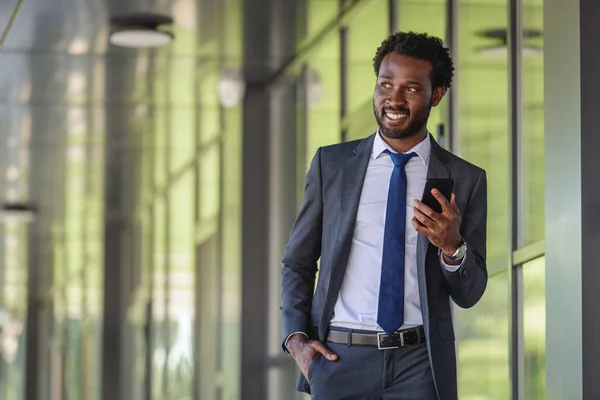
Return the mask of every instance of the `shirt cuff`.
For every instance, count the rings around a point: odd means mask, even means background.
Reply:
[[[287,345],[289,340],[292,336],[296,334],[300,334],[304,335],[307,339],[309,338],[307,334],[303,332],[299,331],[298,331],[289,335],[286,339],[284,343],[285,348],[287,349]],[[289,349],[288,350],[289,352]]]
[[[451,272],[455,272],[459,270],[460,268],[464,263],[467,256],[465,253],[465,255],[462,259],[460,264],[458,265],[448,265],[445,261],[442,251],[439,251],[439,255],[440,263],[447,271]]]

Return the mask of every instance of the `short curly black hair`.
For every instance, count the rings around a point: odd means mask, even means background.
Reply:
[[[385,56],[390,53],[396,53],[417,59],[429,61],[433,66],[431,76],[431,80],[433,89],[440,87],[448,89],[451,87],[454,68],[449,49],[444,46],[441,39],[424,33],[406,32],[397,32],[385,39],[377,50],[373,60],[373,64],[376,76],[378,76],[381,64]]]

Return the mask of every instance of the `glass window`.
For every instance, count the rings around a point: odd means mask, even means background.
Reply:
[[[455,135],[456,151],[460,156],[486,170],[488,185],[488,241],[487,254],[488,266],[493,270],[497,266],[505,267],[510,264],[510,179],[510,169],[509,142],[510,134],[509,119],[508,68],[506,46],[495,36],[502,37],[506,35],[507,12],[508,8],[506,2],[498,2],[488,5],[475,5],[466,1],[461,1],[458,10],[458,56],[456,65],[457,73],[460,77],[456,84],[458,116]]]
[[[522,62],[523,66],[522,75],[523,120],[522,132],[523,160],[523,210],[522,223],[523,245],[527,245],[544,239],[544,113],[543,34],[543,0],[524,0],[522,14],[523,28],[524,32]]]
[[[223,164],[222,213],[219,238],[222,243],[219,247],[221,251],[220,257],[222,276],[220,281],[222,285],[222,291],[220,301],[223,312],[219,321],[220,329],[223,334],[221,345],[222,362],[220,373],[224,378],[221,394],[223,399],[235,399],[240,398],[240,373],[241,343],[240,339],[241,331],[241,249],[242,171],[242,150],[241,107],[226,111],[225,125],[224,129],[227,133],[227,162]]]
[[[195,151],[195,116],[196,110],[190,106],[182,105],[180,109],[172,109],[169,113],[170,118],[169,137],[168,141],[170,148],[170,174],[175,174],[181,171],[182,168],[188,167],[193,158]]]
[[[506,268],[510,263],[510,207],[509,104],[509,85],[506,41],[508,14],[508,3],[504,0],[476,4],[467,0],[460,0],[458,7],[458,47],[454,53],[456,73],[459,78],[454,88],[457,98],[457,129],[454,136],[456,152],[462,157],[486,170],[488,183],[488,234],[487,257],[488,270],[492,273],[485,293],[479,304],[472,309],[457,312],[459,395],[460,399],[507,399],[511,397],[509,353],[509,280]]]
[[[328,35],[314,52],[308,63],[304,72],[304,76],[306,99],[306,135],[306,169],[307,168],[318,147],[340,142],[341,138],[340,113],[340,41],[339,32],[335,31]]]
[[[166,209],[164,200],[158,198],[154,206],[154,231],[153,246],[154,252],[152,261],[154,264],[153,275],[152,312],[153,310],[152,323],[152,398],[156,400],[163,399],[167,397],[163,391],[165,387],[165,378],[164,374],[166,362],[165,331],[164,329],[166,316],[166,296],[165,289],[166,255],[165,242],[166,226],[165,222]]]
[[[25,345],[26,333],[27,287],[27,278],[28,280],[26,255],[27,233],[26,227],[16,222],[6,222],[1,230],[1,239],[4,245],[0,251],[0,274],[3,284],[0,289],[0,305],[2,311],[0,315],[2,326],[2,341],[0,349],[0,398],[11,400],[17,400],[22,398],[25,380],[25,361],[26,349]]]
[[[304,0],[302,1],[298,1],[299,7],[307,7],[305,11],[299,9],[302,16],[304,12],[307,17],[305,22],[300,20],[300,24],[306,23],[306,40],[309,40],[313,38],[337,17],[339,9],[339,0],[330,0],[326,1],[320,0]]]
[[[372,102],[375,79],[373,68],[373,59],[377,49],[385,38],[389,35],[389,31],[388,0],[373,0],[368,2],[356,11],[355,17],[351,19],[348,29],[348,61],[347,72],[348,96],[347,103],[349,115],[358,109],[365,109],[372,115]],[[363,132],[362,136],[366,136],[373,132]]]
[[[485,294],[475,307],[465,310],[456,308],[455,319],[455,326],[457,341],[458,373],[458,379],[459,399],[464,400],[477,400],[481,399],[496,400],[508,400],[511,396],[511,387],[509,379],[509,292],[508,275],[507,271],[501,271],[490,278]]]
[[[399,31],[413,31],[419,33],[424,33],[444,39],[446,34],[446,0],[398,0],[397,26]],[[443,124],[445,119],[445,113],[447,109],[447,100],[443,100],[438,107],[432,108],[428,123],[428,130],[437,138],[438,129],[439,125]]]
[[[529,399],[546,399],[546,336],[545,273],[545,256],[523,265],[523,304],[524,364],[524,398]]]
[[[169,282],[168,305],[168,327],[169,331],[167,349],[168,356],[166,365],[168,372],[169,399],[182,399],[192,395],[194,391],[193,387],[195,374],[193,348],[195,290],[194,241],[194,210],[193,206],[194,196],[194,171],[190,168],[172,187],[169,200],[169,249],[168,260],[169,270],[167,278]],[[212,172],[218,174],[218,169]]]

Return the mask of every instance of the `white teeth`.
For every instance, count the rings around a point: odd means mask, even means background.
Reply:
[[[401,113],[391,113],[387,112],[385,113],[387,117],[393,120],[397,120],[403,118],[407,116],[407,114]]]

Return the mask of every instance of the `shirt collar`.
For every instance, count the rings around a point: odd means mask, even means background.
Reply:
[[[424,164],[428,164],[431,152],[431,144],[430,135],[428,131],[426,137],[426,138],[408,151],[405,153],[415,152]],[[378,159],[387,150],[396,153],[382,138],[379,129],[375,135],[372,153],[372,159]]]

